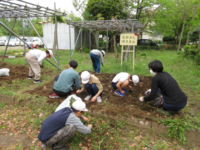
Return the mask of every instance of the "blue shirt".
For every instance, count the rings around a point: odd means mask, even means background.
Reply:
[[[58,80],[54,83],[53,88],[54,89],[58,91],[64,92],[66,93],[70,91],[73,84],[75,83],[76,87],[79,89],[81,89],[82,88],[80,80],[80,77],[78,73],[73,69],[69,68],[70,69],[63,70],[59,76]]]

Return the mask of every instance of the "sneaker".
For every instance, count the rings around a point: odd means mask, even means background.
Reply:
[[[93,74],[94,73],[97,71],[93,70]]]
[[[124,94],[123,94],[119,91],[117,89],[114,93],[120,96],[124,96]]]
[[[49,95],[49,98],[59,98],[59,96],[55,93],[51,94],[53,95]]]
[[[33,77],[32,76],[28,76],[28,79],[33,79]]]
[[[43,81],[39,80],[34,80],[33,83],[41,83]]]
[[[100,96],[97,97],[97,102],[102,102],[102,101]]]
[[[101,72],[96,72],[96,74],[101,74]]]
[[[83,100],[88,101],[90,100],[92,96],[91,95],[87,95],[89,96],[85,97],[86,98]]]
[[[126,93],[128,93],[128,91],[124,89],[122,90]]]

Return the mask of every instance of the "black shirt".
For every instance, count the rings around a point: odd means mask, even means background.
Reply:
[[[162,92],[165,96],[165,103],[168,104],[180,104],[185,102],[186,100],[187,102],[187,97],[184,92],[182,92],[178,84],[175,80],[169,73],[165,72],[159,72],[161,73],[157,73],[152,79],[151,86],[151,94],[147,96],[144,97],[144,101],[147,102],[151,100],[155,99],[157,94],[158,88],[160,88]]]

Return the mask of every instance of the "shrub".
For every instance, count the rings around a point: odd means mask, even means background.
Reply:
[[[82,52],[86,53],[90,53],[90,49],[88,49],[85,45],[82,50]]]
[[[198,49],[197,50],[196,45],[188,45],[184,46],[184,56],[188,58],[189,59],[190,59],[194,62],[195,62],[196,65],[200,65],[200,49]]]

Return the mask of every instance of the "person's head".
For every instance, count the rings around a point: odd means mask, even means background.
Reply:
[[[163,71],[163,67],[162,62],[158,60],[153,60],[155,61],[151,61],[148,65],[149,69],[153,71],[154,73],[158,73]]]
[[[105,53],[104,49],[103,51],[102,49],[101,51],[103,55],[104,58]]]
[[[83,114],[84,112],[88,111],[86,108],[86,104],[84,102],[80,101],[76,101],[74,102],[73,103],[71,109],[72,109],[76,116],[80,118]]]
[[[89,81],[91,74],[87,71],[83,71],[81,74],[82,83],[85,84],[87,84]]]
[[[137,75],[133,75],[131,76],[130,74],[130,77],[129,82],[133,82],[135,86],[139,81],[139,77]]]
[[[69,63],[69,67],[73,67],[71,68],[76,69],[78,65],[78,64],[75,60],[71,60]]]
[[[50,57],[54,55],[53,54],[52,50],[46,50],[46,54],[48,56],[45,58],[52,58]]]

